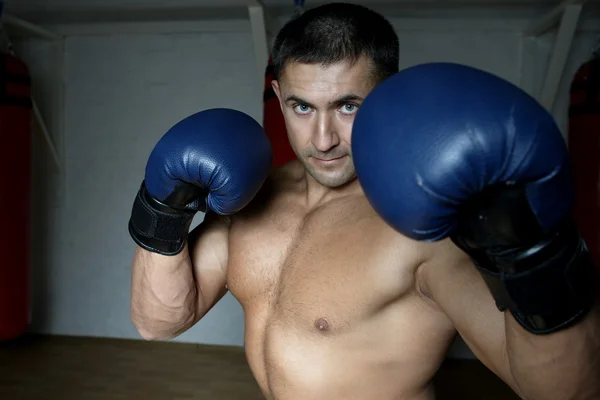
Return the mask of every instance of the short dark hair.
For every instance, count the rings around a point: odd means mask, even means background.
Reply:
[[[278,34],[275,40],[272,55],[274,79],[279,80],[286,64],[294,62],[329,65],[347,60],[353,63],[366,56],[373,64],[372,78],[378,83],[399,70],[399,39],[391,23],[378,13],[363,6],[346,3],[330,3],[307,10],[299,16],[287,22]]]

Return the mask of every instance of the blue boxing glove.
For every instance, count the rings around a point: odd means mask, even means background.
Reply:
[[[595,268],[571,215],[574,193],[567,147],[552,116],[530,96],[512,84],[484,71],[452,63],[431,63],[408,68],[382,82],[367,96],[355,118],[352,136],[352,151],[358,178],[372,206],[388,224],[406,236],[420,241],[434,241],[449,237],[469,255],[484,278],[500,310],[509,310],[524,328],[535,334],[549,333],[570,326],[587,313],[593,303],[596,277]]]
[[[177,255],[184,247],[194,215],[199,211],[211,211],[223,215],[236,213],[248,204],[258,192],[266,178],[272,161],[272,150],[268,138],[260,125],[248,115],[235,110],[219,108],[196,113],[175,124],[157,143],[150,156],[146,166],[145,177],[135,199],[129,223],[129,232],[136,243],[144,249],[165,255]]]

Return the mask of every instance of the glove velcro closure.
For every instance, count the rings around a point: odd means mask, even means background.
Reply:
[[[583,318],[591,308],[594,302],[598,279],[596,269],[585,243],[573,227],[562,232],[549,242],[521,253],[514,258],[510,257],[510,261],[495,259],[497,270],[489,269],[486,261],[473,259],[492,294],[499,310],[509,310],[517,322],[528,331],[535,334],[549,334],[571,326]],[[510,269],[508,264],[513,264]]]
[[[147,192],[143,183],[137,194],[133,205],[130,220],[128,226],[129,232],[134,241],[141,247],[149,251],[165,255],[175,255],[181,252],[185,245],[189,231],[189,228],[196,212],[195,210],[177,210],[162,203],[150,196]]]

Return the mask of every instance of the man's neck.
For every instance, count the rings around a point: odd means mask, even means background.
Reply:
[[[307,208],[312,209],[337,198],[353,195],[361,195],[363,192],[357,178],[355,178],[341,186],[333,188],[325,186],[316,181],[309,172],[305,172],[305,200]]]

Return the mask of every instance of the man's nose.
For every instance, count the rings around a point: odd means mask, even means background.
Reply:
[[[317,127],[316,131],[313,137],[313,144],[320,152],[326,152],[340,143],[339,136],[337,132],[334,116],[328,112],[324,112],[318,114]]]

